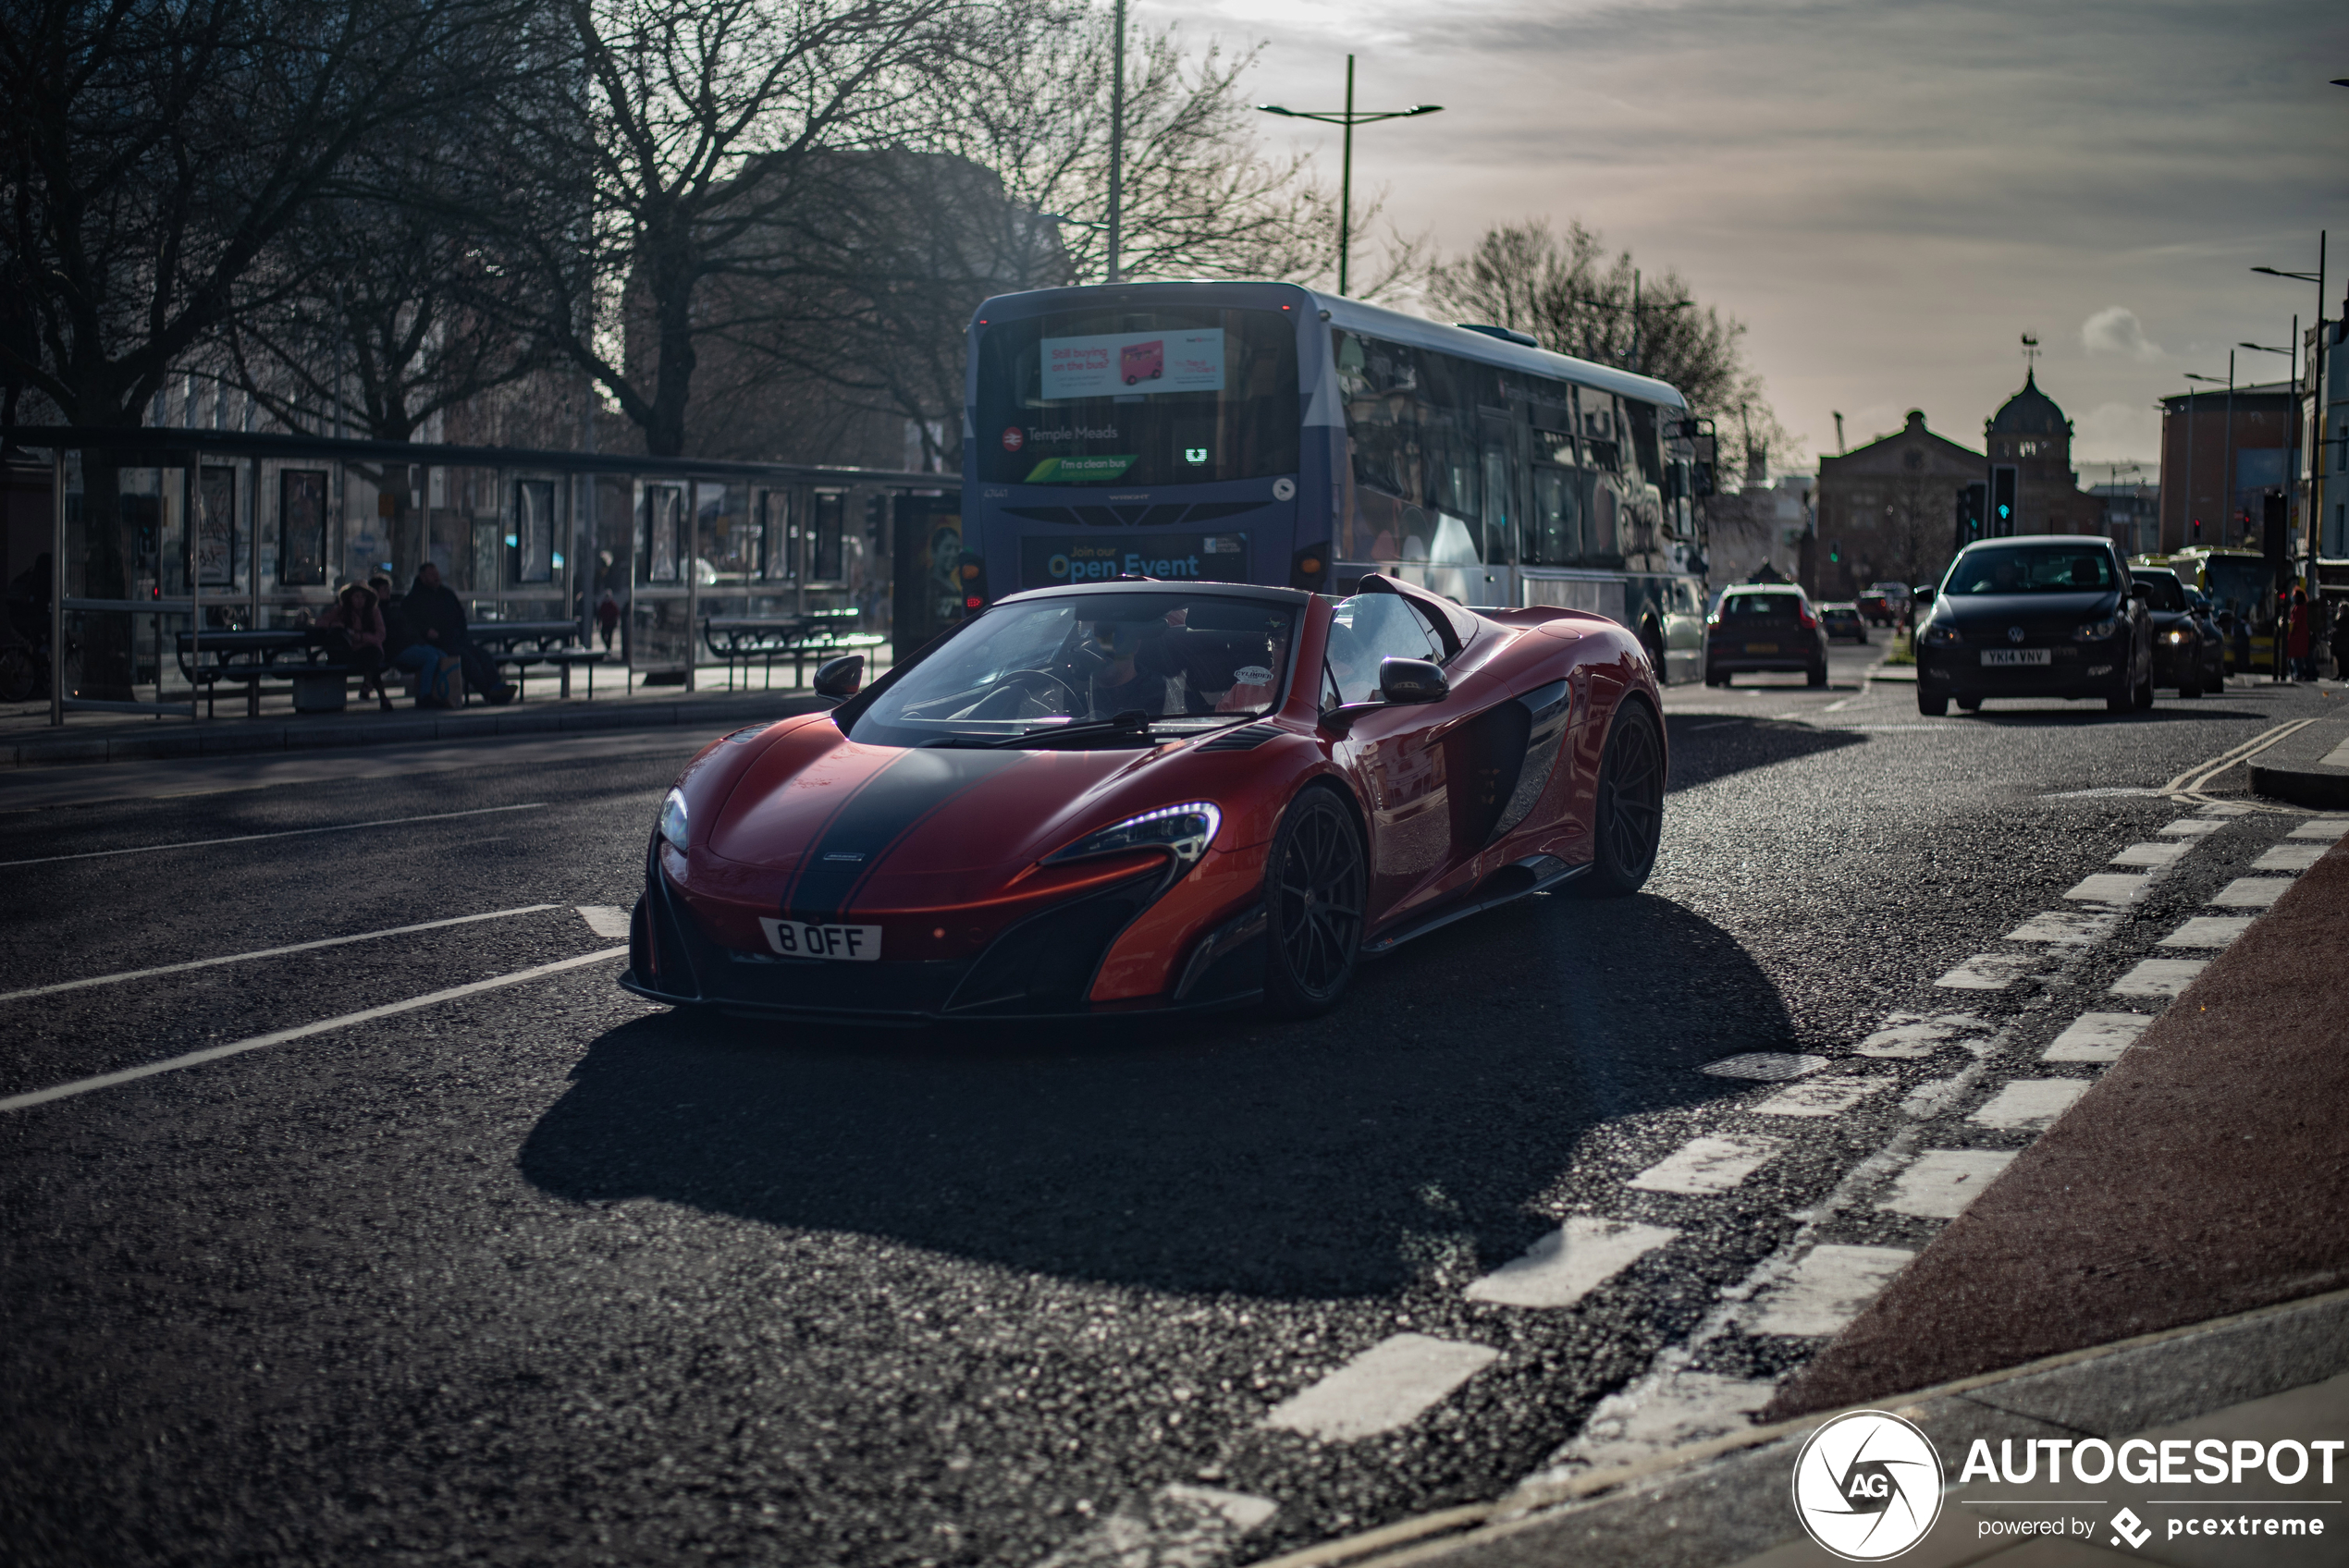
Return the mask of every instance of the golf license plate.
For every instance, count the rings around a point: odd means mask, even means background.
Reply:
[[[1744,646],[1748,655],[1774,655],[1779,652],[1779,644],[1773,643],[1757,643],[1750,642]]]
[[[781,956],[855,962],[875,962],[880,959],[882,928],[876,925],[822,925],[764,917],[759,920],[773,951]]]
[[[2051,651],[2048,649],[1987,649],[1982,651],[1981,661],[1984,666],[2046,666],[2051,664]]]

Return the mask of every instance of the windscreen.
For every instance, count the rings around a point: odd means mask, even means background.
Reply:
[[[1175,738],[1267,713],[1279,704],[1298,613],[1293,605],[1199,594],[1146,592],[1075,595],[1002,605],[975,619],[876,698],[850,727],[850,739],[866,743],[905,745],[1022,737],[1138,713],[1158,740]]]
[[[1061,312],[982,328],[978,375],[977,471],[988,483],[1151,485],[1270,477],[1297,472],[1300,423],[1295,321],[1280,311],[1161,305],[1146,309],[1098,309]]]
[[[1724,619],[1773,618],[1792,619],[1797,616],[1799,601],[1795,595],[1785,594],[1735,594],[1725,598],[1722,614]]]
[[[2146,587],[2148,606],[2158,611],[2183,612],[2187,608],[2183,588],[2174,574],[2167,572],[2145,572],[2133,574],[2134,582]]]
[[[2110,590],[2117,585],[2117,574],[2109,550],[2059,545],[2003,545],[1968,551],[1953,565],[1944,594],[1960,596],[2081,593]]]
[[[2266,611],[2269,595],[2272,592],[2270,570],[2264,559],[2250,557],[2213,555],[2206,558],[2204,565],[2206,593],[2220,608],[2232,610],[2241,618]]]

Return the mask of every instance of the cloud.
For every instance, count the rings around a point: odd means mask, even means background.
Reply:
[[[2161,428],[2161,413],[2150,405],[2116,402],[2103,402],[2075,421],[2072,453],[2082,484],[2106,482],[2111,475],[2095,471],[2105,464],[2135,462],[2144,466],[2143,478],[2149,483],[2158,472]]]
[[[2095,312],[2085,321],[2081,328],[2081,339],[2087,353],[2121,355],[2148,362],[2163,356],[2161,348],[2147,338],[2134,312],[2123,306],[2113,305]]]

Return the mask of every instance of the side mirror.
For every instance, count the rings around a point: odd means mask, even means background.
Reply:
[[[2141,602],[2148,601],[2150,597],[2150,591],[2148,586],[2141,582],[2133,584],[2131,597],[2134,600]]]
[[[862,686],[867,655],[859,653],[842,655],[830,660],[818,667],[814,678],[813,690],[818,696],[836,701],[842,701],[856,694]]]
[[[1917,585],[1912,592],[1913,602],[1919,605],[1928,605],[1934,602],[1937,591],[1930,585]]]
[[[1382,659],[1380,665],[1380,690],[1384,702],[1396,704],[1426,704],[1440,701],[1448,694],[1448,680],[1441,668],[1429,660],[1390,656]]]

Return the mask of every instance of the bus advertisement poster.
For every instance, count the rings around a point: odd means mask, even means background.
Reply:
[[[1224,386],[1224,335],[1221,328],[1044,338],[1040,341],[1040,397],[1048,401],[1137,393],[1222,391]]]

